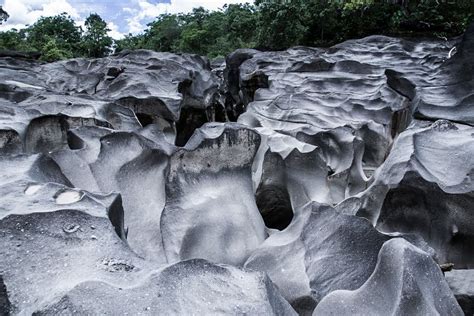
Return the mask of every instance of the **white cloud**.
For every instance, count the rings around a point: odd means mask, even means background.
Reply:
[[[5,30],[13,28],[20,28],[33,23],[41,16],[53,16],[61,13],[66,12],[74,18],[79,18],[79,15],[76,9],[66,0],[4,0],[3,9],[9,13],[10,17],[7,22],[0,26],[0,30]]]
[[[115,23],[111,22],[110,21],[107,25],[110,30],[108,33],[108,35],[112,37],[114,39],[122,39],[124,36],[124,34],[120,33],[118,27]]]

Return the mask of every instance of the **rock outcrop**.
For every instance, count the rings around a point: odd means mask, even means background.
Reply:
[[[235,315],[247,314],[260,315],[296,315],[289,304],[283,299],[269,279],[262,273],[241,270],[233,267],[212,264],[202,259],[194,259],[189,261],[183,261],[165,268],[143,280],[141,284],[135,287],[115,287],[109,284],[93,281],[80,284],[70,291],[56,302],[35,313],[35,315],[60,315],[66,310],[85,315],[116,315],[120,314],[151,315],[190,315],[198,312],[204,314]]]
[[[465,315],[470,315],[474,314],[474,270],[462,269],[464,270],[455,270],[445,273],[446,279],[455,296]]]
[[[425,314],[459,315],[473,313],[472,272],[474,265],[474,181],[473,94],[474,28],[472,24],[463,37],[451,40],[409,40],[378,36],[351,40],[326,49],[298,47],[275,53],[243,48],[213,63],[197,55],[160,53],[143,50],[127,51],[101,59],[75,59],[46,64],[22,54],[0,53],[0,315],[234,314],[285,315],[390,315]]]
[[[402,239],[396,238],[385,243],[380,252],[376,268],[374,272],[367,281],[361,287],[354,291],[335,291],[326,296],[315,309],[313,315],[385,315],[389,314],[402,315],[426,315],[430,314],[451,315],[463,315],[462,311],[449,289],[441,271],[429,255]],[[433,297],[438,298],[433,301]]]

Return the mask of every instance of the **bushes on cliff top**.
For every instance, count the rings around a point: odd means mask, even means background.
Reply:
[[[371,0],[258,0],[253,4],[231,4],[213,12],[198,7],[188,14],[164,14],[159,16],[140,34],[134,35],[130,34],[114,43],[115,51],[143,48],[161,51],[194,53],[211,57],[223,56],[238,48],[253,48],[279,50],[297,45],[316,46],[328,46],[347,39],[358,38],[374,34],[401,36],[427,36],[450,37],[462,34],[474,15],[474,0],[426,0],[412,1],[390,0],[385,1]],[[107,24],[96,14],[90,15],[85,33],[66,13],[53,17],[42,17],[33,25],[23,30],[13,30],[0,33],[0,49],[29,50],[37,50],[43,53],[45,61],[78,56],[93,57],[101,57],[111,52],[112,40],[107,34]]]

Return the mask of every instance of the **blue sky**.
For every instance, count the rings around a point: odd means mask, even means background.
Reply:
[[[91,13],[98,13],[103,19],[107,21],[111,30],[110,35],[115,38],[119,38],[126,34],[131,33],[135,34],[141,32],[146,26],[146,24],[153,20],[158,14],[167,13],[190,12],[192,8],[202,6],[208,9],[215,9],[220,8],[227,3],[239,3],[250,2],[250,0],[245,1],[235,0],[0,0],[0,4],[11,15],[7,22],[0,26],[0,31],[15,28],[19,29],[26,25],[34,23],[40,16],[50,16],[66,12],[74,18],[79,25],[83,25],[85,18]]]

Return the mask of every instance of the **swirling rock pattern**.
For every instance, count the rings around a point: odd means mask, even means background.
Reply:
[[[45,64],[14,56],[0,56],[0,315],[133,315],[180,314],[340,315],[473,314],[472,272],[474,268],[474,181],[473,94],[474,28],[472,24],[462,37],[451,40],[408,40],[377,36],[344,42],[328,49],[297,47],[276,53],[242,49],[212,63],[197,55],[160,53],[143,50],[127,51],[101,59],[76,59]]]

